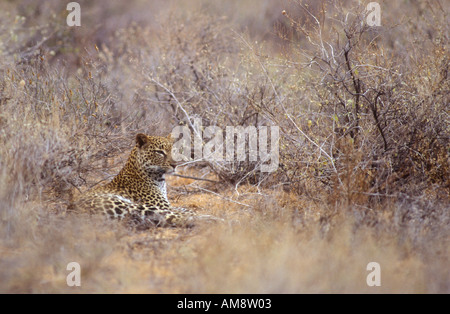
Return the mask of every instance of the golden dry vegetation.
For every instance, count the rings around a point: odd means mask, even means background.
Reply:
[[[381,1],[382,27],[367,26],[365,4],[358,1],[193,0],[181,1],[80,1],[82,27],[68,27],[66,4],[59,1],[10,0],[0,3],[0,293],[450,293],[449,106],[449,1]],[[202,160],[179,168],[180,173],[221,182],[202,181],[176,177],[167,178],[171,203],[224,219],[217,222],[204,222],[192,228],[158,228],[140,231],[101,216],[70,215],[66,211],[71,199],[81,192],[114,176],[123,164],[138,132],[165,136],[177,125],[191,125],[196,119],[204,126],[280,126],[279,166],[276,172],[261,173],[256,162],[222,162]],[[66,286],[67,263],[75,261],[81,265],[81,287]],[[378,262],[381,267],[381,287],[369,287],[366,282],[368,262]]]

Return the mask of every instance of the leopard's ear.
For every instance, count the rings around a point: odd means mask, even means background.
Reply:
[[[136,142],[139,148],[141,148],[143,146],[149,141],[148,136],[142,133],[140,133],[136,135]]]
[[[166,138],[170,140],[173,140],[172,133],[169,133]]]

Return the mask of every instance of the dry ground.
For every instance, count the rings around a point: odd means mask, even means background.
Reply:
[[[170,196],[175,205],[183,205],[201,213],[210,214],[223,218],[223,222],[204,223],[190,229],[162,228],[139,231],[129,229],[118,222],[99,217],[82,217],[48,212],[48,208],[40,208],[39,226],[29,236],[26,230],[20,230],[22,238],[16,238],[10,247],[7,241],[1,248],[1,268],[8,271],[1,271],[1,288],[3,292],[64,293],[432,293],[449,291],[448,238],[441,242],[427,240],[429,230],[419,231],[424,238],[414,240],[409,234],[402,235],[389,229],[398,217],[387,216],[385,226],[371,227],[357,223],[357,214],[337,214],[332,223],[323,220],[324,213],[314,201],[303,199],[283,191],[258,191],[252,186],[241,186],[238,197],[233,189],[218,189],[212,194],[199,189],[215,190],[211,183],[198,183],[192,184],[192,180],[174,177],[168,180],[170,186]],[[66,282],[66,265],[74,260],[81,265],[81,287],[67,287]],[[366,284],[367,264],[375,261],[381,265],[381,287],[370,287]]]

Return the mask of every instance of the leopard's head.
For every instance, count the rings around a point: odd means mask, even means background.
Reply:
[[[154,136],[150,136],[140,133],[136,137],[136,141],[135,154],[137,167],[141,169],[146,174],[152,176],[157,175],[161,175],[174,172],[176,167],[176,163],[173,159],[171,154],[173,142],[170,134],[166,137]]]

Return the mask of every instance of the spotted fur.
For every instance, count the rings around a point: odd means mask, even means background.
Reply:
[[[82,195],[75,205],[75,209],[87,211],[91,213],[102,212],[114,218],[125,219],[142,224],[158,226],[185,226],[191,224],[194,214],[186,209],[171,207],[167,197],[165,174],[174,172],[176,165],[172,158],[171,153],[173,141],[170,137],[149,136],[141,133],[136,135],[136,143],[125,165],[116,177],[107,184],[96,188]]]

